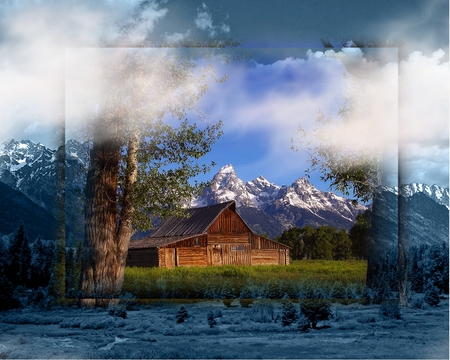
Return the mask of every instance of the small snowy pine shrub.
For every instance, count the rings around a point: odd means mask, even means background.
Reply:
[[[428,305],[433,306],[438,306],[440,302],[439,293],[439,291],[437,287],[433,285],[432,285],[430,281],[427,285],[424,295],[424,300]]]
[[[267,323],[274,321],[275,317],[275,308],[271,301],[269,300],[265,300],[267,301],[262,300],[262,301],[255,302],[251,309],[250,315],[250,319],[254,321],[254,322]]]
[[[331,303],[329,300],[323,299],[306,299],[301,302],[300,307],[302,313],[305,317],[309,321],[312,328],[316,330],[317,321],[328,320],[331,314],[331,309],[330,311]]]
[[[246,287],[241,291],[239,301],[241,307],[248,308],[254,301],[252,292],[247,288]]]
[[[400,305],[398,299],[386,299],[381,303],[379,312],[383,319],[401,319]]]
[[[212,328],[216,325],[217,325],[217,323],[215,319],[215,314],[211,311],[209,311],[207,317],[208,325],[209,325],[211,329]]]
[[[189,315],[188,315],[187,311],[184,306],[181,306],[176,315],[177,323],[182,323],[187,319]]]
[[[288,326],[290,325],[297,320],[298,317],[297,312],[296,305],[289,301],[290,302],[287,302],[283,303],[282,310],[282,314],[281,321],[283,326]]]
[[[125,306],[111,303],[110,304],[108,307],[108,315],[119,318],[126,319],[127,315],[127,312]]]
[[[426,303],[424,301],[424,297],[422,296],[423,297],[418,297],[413,299],[410,304],[412,308],[417,309],[426,309],[427,307]]]

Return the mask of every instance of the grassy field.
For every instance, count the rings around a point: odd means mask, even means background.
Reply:
[[[128,293],[137,298],[156,299],[201,299],[270,298],[270,299],[319,297],[328,298],[357,299],[362,298],[365,288],[365,280],[367,264],[365,261],[343,261],[303,260],[293,262],[288,266],[236,266],[194,267],[190,268],[180,267],[171,269],[159,268],[126,268],[123,292]]]

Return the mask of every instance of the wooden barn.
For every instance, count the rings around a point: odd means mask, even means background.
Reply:
[[[236,205],[235,200],[211,206],[189,209],[189,217],[171,217],[162,222],[149,237],[136,241],[131,241],[127,259],[127,266],[138,266],[145,267],[156,266],[169,268],[177,266],[211,266],[232,264],[237,265],[289,265],[289,251],[290,247],[253,233],[243,220],[236,212]]]

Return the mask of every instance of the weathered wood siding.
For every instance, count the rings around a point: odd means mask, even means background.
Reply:
[[[176,266],[176,249],[174,248],[164,248],[164,253],[165,267],[167,268],[171,268]]]
[[[161,267],[165,267],[165,258],[164,253],[165,255],[165,249],[163,248],[158,248],[158,254],[159,266]]]
[[[172,244],[167,245],[164,247],[169,248],[174,248],[193,247],[198,246],[202,247],[206,247],[207,245],[207,236],[206,234],[204,235],[196,236],[186,239],[178,241]],[[194,239],[198,239],[198,245],[196,245],[196,240]]]
[[[177,266],[184,266],[188,267],[193,266],[207,266],[207,247],[186,247],[184,248],[176,248],[176,260]]]
[[[251,249],[250,244],[245,244],[241,245],[223,244],[222,247],[222,253],[223,265],[251,265]]]
[[[259,250],[253,249],[251,253],[251,261],[252,265],[278,265],[279,263],[279,250],[277,249],[263,249]]]
[[[155,248],[149,248],[147,249],[133,249],[129,250],[127,258],[127,266],[132,267],[155,267],[159,266],[158,255],[158,250]]]
[[[252,248],[253,249],[278,249],[282,247],[282,245],[264,238],[257,235],[251,234],[250,236],[250,240]]]
[[[217,218],[208,230],[208,235],[223,235],[238,234],[245,235],[250,233],[250,230],[239,216],[239,215],[230,209],[225,209]]]

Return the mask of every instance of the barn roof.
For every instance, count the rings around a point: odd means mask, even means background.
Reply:
[[[236,209],[236,205],[235,200],[211,206],[188,209],[188,217],[180,217],[172,216],[163,221],[150,236],[150,238],[170,237],[179,236],[202,234],[206,233],[208,229],[216,219],[226,208],[231,208],[234,212]]]
[[[191,237],[196,235],[200,236],[202,234],[195,234],[193,235],[176,236],[155,238],[149,237],[142,239],[134,241],[131,241],[129,247],[131,249],[143,249],[153,247],[159,247],[168,245]]]

